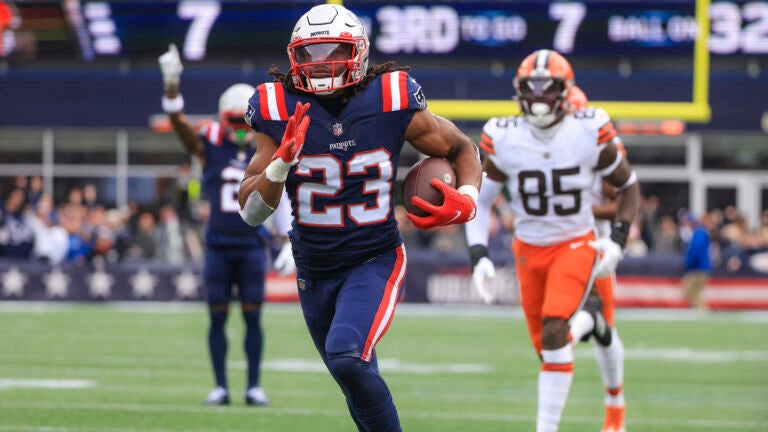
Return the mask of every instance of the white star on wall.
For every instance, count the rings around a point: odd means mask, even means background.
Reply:
[[[89,276],[89,292],[92,297],[97,298],[108,299],[111,294],[111,286],[113,282],[113,277],[102,270],[98,270]]]
[[[26,274],[20,272],[17,266],[11,266],[7,272],[2,275],[3,295],[6,297],[16,296],[18,298],[22,297],[24,293],[24,285],[27,280]]]
[[[65,298],[68,293],[68,287],[69,277],[58,268],[54,268],[51,273],[44,276],[47,297],[52,298]]]
[[[176,287],[176,294],[178,298],[185,299],[196,298],[198,291],[198,280],[194,273],[186,270],[174,278],[174,282]]]
[[[143,267],[138,273],[131,278],[132,289],[132,293],[135,298],[149,298],[154,296],[154,287],[157,279],[146,270]]]

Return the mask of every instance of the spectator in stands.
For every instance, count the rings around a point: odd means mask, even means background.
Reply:
[[[184,240],[181,226],[177,212],[172,205],[167,204],[160,209],[159,216],[160,223],[158,231],[159,237],[159,258],[165,262],[175,264],[179,264],[184,262],[186,258]]]
[[[8,195],[0,212],[0,256],[22,259],[30,258],[34,244],[34,232],[27,222],[27,217],[24,211],[24,207],[26,199],[24,189],[14,188]]]
[[[155,218],[151,212],[145,211],[140,213],[137,223],[136,232],[133,238],[133,243],[128,252],[128,257],[136,259],[156,259],[158,252],[158,245],[159,241]]]
[[[42,177],[38,176],[34,176],[29,179],[29,184],[28,188],[26,192],[27,200],[30,206],[36,206],[39,200],[43,193],[43,182]]]
[[[651,195],[642,199],[640,210],[637,218],[642,221],[642,227],[641,238],[650,250],[655,250],[654,239],[655,241],[655,233],[654,228],[658,225],[659,219],[659,214],[658,214],[660,202],[658,196]]]
[[[82,190],[82,195],[83,199],[82,200],[83,204],[89,209],[94,207],[100,205],[98,198],[98,194],[95,185],[89,183],[84,186]]]
[[[28,212],[27,220],[35,235],[33,252],[33,256],[43,261],[46,261],[54,265],[61,263],[67,256],[69,248],[69,235],[67,231],[57,223],[58,219],[55,214],[53,199],[50,195],[42,194],[37,201],[37,205]]]
[[[701,221],[697,221],[693,214],[689,213],[682,218],[681,224],[686,228],[690,229],[692,233],[690,240],[687,244],[686,250],[684,274],[682,282],[684,294],[689,303],[690,307],[702,310],[707,310],[707,305],[704,299],[703,292],[705,286],[708,280],[712,267],[710,259],[710,241],[708,223],[708,215],[704,215]]]
[[[58,213],[61,225],[69,233],[69,247],[67,256],[67,260],[76,264],[84,264],[91,255],[93,248],[90,233],[84,229],[84,225],[86,213],[82,205],[70,203],[66,203],[59,208]]]
[[[83,206],[83,193],[81,188],[75,187],[70,190],[68,194],[67,203],[77,206]]]
[[[654,232],[652,244],[655,253],[677,254],[681,253],[681,241],[678,227],[673,218],[669,215],[665,215],[660,218],[657,226]]]

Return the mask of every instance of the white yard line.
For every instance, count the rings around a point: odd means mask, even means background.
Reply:
[[[204,413],[212,415],[218,414],[227,416],[238,415],[253,415],[253,408],[243,407],[222,407],[216,408],[201,406],[94,403],[43,403],[21,402],[0,402],[0,408],[19,408],[67,411],[112,411],[170,413]],[[630,419],[626,422],[630,425],[636,425],[666,427],[684,427],[711,430],[719,430],[725,428],[741,430],[765,430],[768,426],[768,422],[752,421],[688,420],[662,419]],[[532,423],[536,418],[532,415],[498,414],[477,413],[469,412],[457,413],[418,411],[412,412],[405,409],[400,412],[400,418],[412,418],[446,420],[470,420],[486,422],[519,423]],[[288,415],[338,417],[345,417],[349,415],[347,410],[299,408],[277,408],[271,407],[259,409],[259,415]],[[576,416],[567,416],[562,420],[569,424],[599,424],[603,418]],[[2,426],[0,431],[11,431],[15,430],[48,432],[66,432],[76,429],[38,427],[38,429],[12,429],[16,427]],[[110,429],[98,428],[106,432],[132,432],[135,430],[114,428]],[[165,432],[165,430],[145,430],[145,432]],[[21,428],[25,428],[33,426],[17,426]],[[78,426],[77,430],[86,430]]]

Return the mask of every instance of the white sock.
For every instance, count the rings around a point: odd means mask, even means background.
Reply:
[[[594,318],[587,312],[580,310],[570,319],[570,329],[573,345],[577,344],[581,338],[592,331],[595,325]]]
[[[613,328],[612,339],[611,345],[604,347],[597,344],[593,344],[597,363],[600,370],[603,381],[606,391],[605,404],[609,406],[619,406],[624,405],[624,396],[622,391],[624,374],[624,346],[615,328]]]
[[[539,374],[538,389],[537,432],[557,432],[561,417],[569,392],[573,377],[573,350],[570,343],[556,350],[542,350],[543,364]]]

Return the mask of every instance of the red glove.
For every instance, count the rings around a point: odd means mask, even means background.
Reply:
[[[439,226],[464,223],[474,219],[476,212],[476,201],[468,194],[462,193],[434,177],[431,181],[431,185],[437,189],[443,194],[444,198],[443,204],[439,206],[433,205],[418,197],[412,197],[411,201],[413,205],[431,214],[420,218],[408,212],[407,216],[416,227],[423,230]]]
[[[284,162],[291,165],[295,165],[298,161],[298,156],[303,148],[306,133],[311,118],[305,115],[310,107],[309,103],[302,105],[301,102],[297,102],[295,112],[289,119],[280,145],[274,154],[272,160],[279,158]]]

